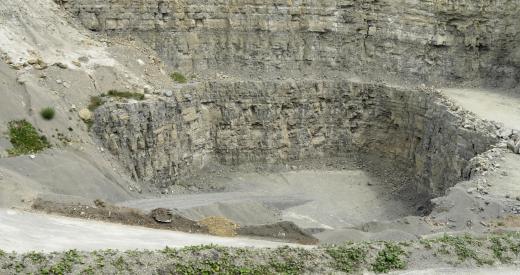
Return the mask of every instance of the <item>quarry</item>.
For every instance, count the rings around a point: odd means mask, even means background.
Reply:
[[[347,273],[364,274],[394,272],[398,274],[514,274],[520,262],[520,132],[520,2],[508,0],[427,0],[423,1],[361,0],[110,0],[15,0],[0,4],[0,264],[0,274],[335,274]]]

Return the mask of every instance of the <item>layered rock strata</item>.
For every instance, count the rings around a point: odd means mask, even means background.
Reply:
[[[204,82],[184,85],[170,98],[106,105],[96,110],[94,130],[103,144],[126,165],[136,179],[159,186],[166,186],[214,161],[231,165],[246,163],[284,163],[288,161],[322,157],[339,157],[354,153],[371,153],[409,168],[409,172],[417,179],[418,189],[439,195],[447,188],[467,176],[466,167],[469,160],[496,142],[495,129],[492,124],[477,119],[445,101],[434,92],[426,90],[397,88],[378,84],[359,83],[346,80],[329,81],[313,80],[287,80],[275,82],[250,81]]]
[[[301,74],[334,71],[348,72],[367,79],[404,80],[416,83],[422,82],[443,85],[465,82],[470,82],[477,85],[516,86],[520,78],[520,2],[508,0],[432,0],[410,1],[380,0],[208,0],[144,0],[140,1],[120,0],[57,0],[89,29],[110,34],[125,34],[140,38],[157,50],[167,62],[185,73],[199,73],[207,69],[239,73],[249,69],[255,76],[259,72],[268,74],[278,71]]]

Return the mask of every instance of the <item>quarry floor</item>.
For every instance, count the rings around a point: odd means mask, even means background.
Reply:
[[[415,208],[411,205],[396,198],[395,194],[396,190],[360,169],[344,170],[304,170],[275,173],[231,173],[217,180],[225,182],[228,192],[221,192],[173,195],[161,198],[142,199],[123,202],[119,205],[149,211],[158,207],[174,209],[190,219],[199,220],[208,216],[224,216],[241,225],[249,225],[268,224],[283,220],[293,222],[301,228],[315,234],[317,238],[324,242],[331,242],[348,240],[348,236],[335,240],[322,232],[351,228],[359,228],[365,223],[370,222],[391,220],[415,214]]]

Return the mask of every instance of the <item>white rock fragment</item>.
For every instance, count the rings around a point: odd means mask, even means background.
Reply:
[[[92,118],[92,112],[89,110],[85,108],[83,109],[81,109],[78,114],[81,119],[85,121],[91,120]]]
[[[165,90],[164,92],[163,90],[163,95],[167,97],[172,97],[173,95],[173,91],[169,90]]]

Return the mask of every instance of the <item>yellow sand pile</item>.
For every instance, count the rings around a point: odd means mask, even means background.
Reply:
[[[198,221],[198,223],[208,228],[210,234],[218,236],[232,237],[237,235],[236,231],[238,227],[238,225],[232,221],[224,217],[210,216]]]

